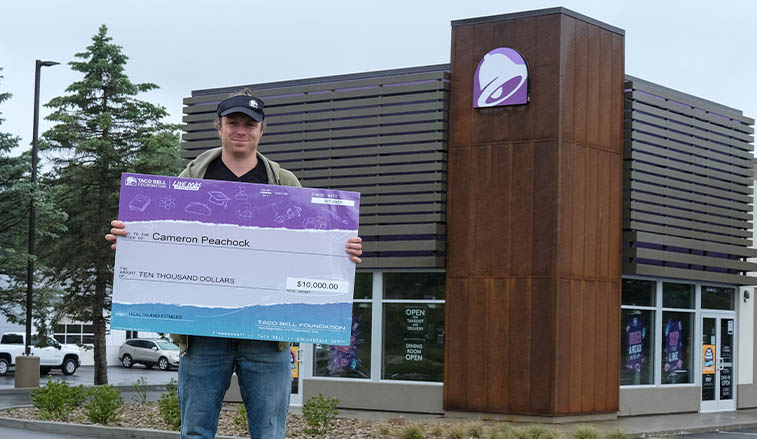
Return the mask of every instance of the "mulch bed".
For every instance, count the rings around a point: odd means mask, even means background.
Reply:
[[[331,432],[321,437],[325,439],[355,439],[387,437],[395,437],[403,427],[404,419],[400,419],[386,422],[345,418],[337,418]],[[125,403],[120,413],[120,421],[109,426],[135,429],[149,429],[172,430],[163,420],[158,410],[157,403]],[[246,422],[240,420],[237,407],[241,404],[224,404],[219,421],[217,435],[248,437]],[[301,415],[297,414],[289,414],[287,422],[287,438],[302,439],[314,437],[304,433],[306,425]],[[0,416],[29,420],[43,420],[36,408],[29,407],[0,410]],[[93,424],[88,420],[83,407],[72,412],[66,422],[85,424]]]

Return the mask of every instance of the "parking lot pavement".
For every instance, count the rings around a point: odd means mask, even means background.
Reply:
[[[149,370],[139,365],[137,365],[129,369],[119,366],[112,366],[108,367],[108,380],[109,384],[117,386],[128,386],[133,384],[141,377],[145,377],[148,385],[161,385],[168,384],[172,378],[177,381],[179,373],[175,370],[167,371],[162,371],[155,369]],[[78,369],[74,375],[68,376],[62,374],[60,370],[54,370],[48,375],[54,380],[62,380],[67,382],[71,385],[77,385],[82,384],[86,386],[94,384],[94,366],[83,366]],[[0,378],[0,390],[15,388],[15,374],[11,372]],[[43,387],[48,380],[48,376],[40,376],[40,385]]]
[[[23,439],[82,439],[82,436],[74,436],[55,433],[45,433],[34,431],[26,431],[28,430],[10,428],[0,427],[0,437],[4,438]]]
[[[676,436],[682,439],[750,439],[749,436],[753,439],[757,436],[757,428],[749,428],[736,431],[718,431]]]

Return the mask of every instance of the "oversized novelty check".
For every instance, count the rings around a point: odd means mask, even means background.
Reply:
[[[350,337],[352,302],[355,265],[344,251],[348,238],[357,236],[359,213],[359,193],[350,192],[123,173],[120,194],[119,219],[125,222],[129,235],[118,239],[115,262],[111,327],[117,329],[240,338],[348,345]]]

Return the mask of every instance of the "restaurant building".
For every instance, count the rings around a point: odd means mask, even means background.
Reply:
[[[754,311],[755,251],[753,242],[754,120],[731,108],[624,74],[624,31],[563,8],[453,21],[450,63],[393,70],[196,90],[185,99],[182,155],[186,160],[221,144],[213,125],[217,102],[247,86],[266,102],[267,127],[259,150],[297,175],[304,186],[361,192],[360,232],[366,253],[355,278],[352,345],[346,347],[303,345],[296,347],[292,402],[297,405],[316,393],[338,397],[341,407],[436,413],[455,410],[562,419],[578,416],[605,417],[659,413],[737,410],[757,406]]]

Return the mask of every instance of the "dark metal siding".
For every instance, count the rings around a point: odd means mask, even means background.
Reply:
[[[449,85],[449,65],[432,66],[264,84],[247,85],[265,102],[267,127],[259,146],[260,151],[297,175],[303,186],[361,192],[360,234],[364,240],[364,260],[360,269],[387,268],[444,268],[446,233],[447,115]],[[192,159],[207,149],[221,146],[213,124],[217,102],[246,86],[193,91],[192,97],[184,99],[183,158]]]
[[[747,258],[757,256],[757,250],[752,248],[753,158],[754,120],[745,116],[739,111],[626,75],[624,135],[623,273],[687,279],[743,285],[757,284],[757,278],[747,277],[746,272],[757,271],[757,264],[746,262]]]

